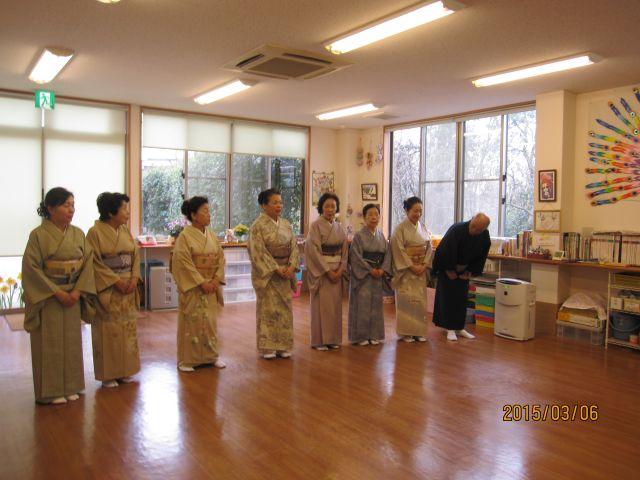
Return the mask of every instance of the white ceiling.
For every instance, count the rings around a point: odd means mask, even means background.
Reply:
[[[310,125],[363,128],[533,100],[538,93],[562,89],[578,93],[634,83],[640,81],[640,1],[631,0],[462,0],[468,7],[434,23],[344,55],[354,66],[326,77],[303,81],[261,79],[257,87],[207,106],[195,105],[192,96],[237,77],[220,66],[257,46],[269,43],[324,53],[322,42],[416,2],[407,0],[123,0],[118,4],[106,5],[94,0],[0,0],[0,89],[34,90],[36,86],[27,79],[28,69],[43,46],[62,46],[74,49],[78,55],[50,86],[57,94],[193,111]],[[501,86],[477,89],[468,81],[477,76],[585,51],[595,52],[606,59],[591,67]],[[369,101],[386,105],[385,112],[398,118],[387,120],[357,118],[318,122],[313,114]]]

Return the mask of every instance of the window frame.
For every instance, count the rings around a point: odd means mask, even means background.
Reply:
[[[420,127],[420,156],[419,193],[422,199],[427,185],[450,183],[453,182],[455,191],[454,223],[464,220],[464,205],[465,183],[470,182],[498,182],[498,219],[492,219],[498,223],[497,236],[503,236],[506,224],[506,206],[508,157],[507,159],[508,139],[508,115],[529,111],[536,111],[536,104],[519,105],[509,108],[505,108],[441,118],[394,127],[388,127],[390,145],[389,152],[389,200],[393,199],[394,151],[394,133],[399,130]],[[476,179],[466,180],[464,175],[465,165],[465,125],[467,121],[500,116],[500,172],[497,178]],[[456,123],[455,180],[426,180],[426,127],[439,124]],[[388,224],[389,232],[393,232],[393,207],[389,201],[388,214]]]

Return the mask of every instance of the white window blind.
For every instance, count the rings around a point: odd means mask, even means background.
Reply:
[[[235,122],[233,129],[233,147],[234,153],[255,154],[277,157],[284,157],[307,158],[307,151],[308,133],[307,129],[301,128],[241,122]]]
[[[96,202],[97,196],[104,191],[125,192],[126,147],[126,111],[115,107],[99,107],[71,104],[57,103],[54,111],[48,112],[45,119],[44,138],[45,176],[44,186],[45,192],[54,187],[59,186],[65,187],[74,193],[76,209],[73,224],[87,231],[98,217]]]
[[[3,227],[0,231],[0,256],[13,256],[22,255],[28,238],[29,232],[39,224],[40,220],[36,213],[41,197],[41,111],[35,108],[33,99],[24,99],[0,97],[0,163],[2,174],[0,174],[0,190],[2,197],[0,204],[0,217]]]
[[[230,153],[231,122],[202,116],[196,116],[174,115],[166,113],[159,113],[152,111],[144,111],[143,116],[143,146],[146,147],[226,153]]]

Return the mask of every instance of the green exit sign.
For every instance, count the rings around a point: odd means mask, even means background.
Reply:
[[[43,109],[50,110],[54,109],[55,105],[55,94],[53,91],[41,90],[35,90],[35,107]]]

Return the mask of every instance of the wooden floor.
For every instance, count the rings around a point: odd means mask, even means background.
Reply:
[[[0,325],[0,479],[44,478],[174,479],[362,479],[455,478],[616,479],[640,477],[640,356],[637,352],[613,347],[606,349],[548,336],[523,343],[498,338],[478,328],[476,340],[447,343],[439,329],[431,328],[427,344],[396,342],[392,305],[387,308],[387,341],[380,347],[346,346],[336,352],[318,352],[309,348],[308,297],[294,301],[296,334],[293,359],[269,361],[259,359],[255,350],[254,303],[227,305],[218,320],[222,357],[229,366],[223,371],[207,368],[188,374],[177,373],[175,362],[176,312],[152,313],[138,323],[143,368],[135,383],[105,390],[93,379],[89,327],[83,328],[87,392],[79,401],[61,406],[36,406],[33,395],[28,334]],[[570,421],[541,421],[503,422],[504,404],[549,405],[598,405],[599,419],[593,422]]]

